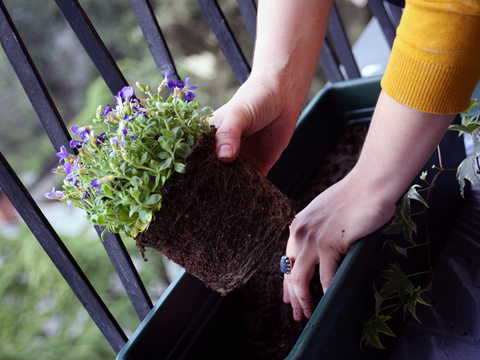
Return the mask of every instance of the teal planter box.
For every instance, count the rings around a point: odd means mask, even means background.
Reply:
[[[138,359],[244,359],[244,330],[242,320],[242,298],[237,292],[223,298],[207,288],[198,280],[183,271],[167,290],[118,355],[117,360]],[[361,327],[374,313],[373,284],[381,288],[382,279],[379,274],[380,270],[388,269],[389,262],[399,262],[405,272],[418,271],[420,261],[416,261],[415,256],[409,257],[409,262],[402,265],[402,259],[382,251],[382,244],[386,239],[380,230],[356,242],[349,251],[326,294],[322,298],[310,320],[287,359],[350,359],[387,359],[397,339],[386,337],[381,339],[389,350],[381,350],[370,347],[360,350]],[[304,111],[289,146],[268,176],[283,192],[292,197],[301,193],[315,174],[318,161],[318,153],[326,151],[333,145],[337,137],[349,126],[369,123],[380,91],[380,78],[369,78],[336,83],[322,90]],[[441,189],[441,199],[432,195],[430,216],[435,223],[435,237],[444,239],[461,205],[461,201],[454,173],[444,178],[435,188]],[[450,132],[441,144],[451,150],[442,152],[445,167],[457,166],[465,156],[462,142],[455,133]],[[398,320],[388,324],[397,335],[401,332],[404,318],[400,315]],[[433,156],[431,162],[424,168],[429,168],[437,160]],[[425,230],[418,224],[418,237]],[[432,252],[438,253],[440,246]]]

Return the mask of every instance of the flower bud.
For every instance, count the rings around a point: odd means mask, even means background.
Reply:
[[[136,82],[136,86],[143,92],[149,91],[150,90],[146,90],[146,89],[140,82]]]

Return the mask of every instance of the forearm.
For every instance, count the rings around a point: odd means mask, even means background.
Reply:
[[[359,161],[349,176],[357,181],[368,190],[378,193],[382,199],[390,203],[395,202],[399,199],[430,157],[443,137],[455,115],[437,115],[420,112],[400,104],[382,92],[379,99]]]
[[[258,6],[258,14],[257,35],[252,72],[252,77],[266,79],[277,82],[279,89],[290,96],[296,96],[305,98],[311,83],[319,58],[326,32],[329,18],[333,4],[333,0],[260,0]]]

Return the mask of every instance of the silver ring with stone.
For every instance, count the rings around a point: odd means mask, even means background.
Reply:
[[[292,261],[285,255],[281,257],[280,262],[280,270],[285,274],[290,274],[292,267]]]

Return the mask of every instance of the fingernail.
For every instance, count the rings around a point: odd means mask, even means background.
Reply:
[[[300,321],[301,319],[301,318],[298,313],[298,312],[294,311],[293,314],[293,316],[295,321]]]
[[[221,145],[217,152],[219,158],[233,158],[234,156],[234,151],[232,146],[230,145]]]
[[[308,309],[304,309],[304,310],[303,312],[306,318],[310,319],[311,315],[310,311]]]

